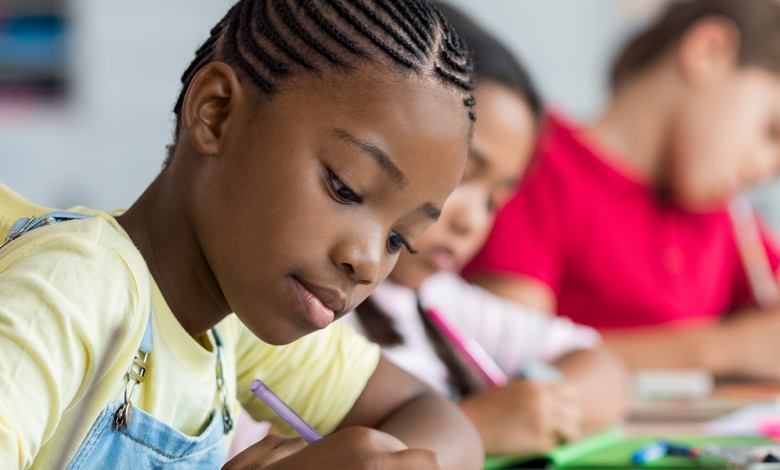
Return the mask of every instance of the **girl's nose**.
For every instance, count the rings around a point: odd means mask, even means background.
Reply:
[[[377,236],[369,236],[364,233],[353,233],[332,248],[331,257],[334,264],[357,284],[370,285],[377,281],[381,263],[382,250],[386,245],[386,240]]]

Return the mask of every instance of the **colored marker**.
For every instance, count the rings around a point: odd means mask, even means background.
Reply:
[[[456,325],[435,309],[430,309],[426,311],[427,316],[436,327],[470,363],[472,367],[492,385],[497,386],[503,386],[507,384],[508,378],[491,357],[478,342],[469,336]]]
[[[686,457],[693,458],[697,457],[701,454],[700,450],[686,446],[672,443],[665,441],[656,441],[650,443],[634,452],[631,459],[632,463],[637,464],[645,464],[666,456]]]
[[[698,457],[701,453],[700,449],[666,442],[667,448],[667,454],[665,455],[672,456],[686,457],[693,458]]]
[[[652,462],[667,455],[668,449],[668,443],[661,441],[655,441],[644,446],[634,452],[631,457],[631,463],[640,465]]]
[[[250,390],[281,418],[294,430],[309,443],[322,439],[321,435],[296,413],[280,398],[268,387],[261,380],[254,380],[250,386]]]

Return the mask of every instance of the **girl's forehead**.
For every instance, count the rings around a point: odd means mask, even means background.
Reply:
[[[425,159],[427,154],[437,150],[459,153],[464,160],[470,137],[471,124],[460,92],[439,81],[413,74],[388,73],[386,69],[364,66],[347,73],[330,73],[324,76],[304,76],[290,83],[273,101],[277,105],[270,108],[277,112],[290,115],[297,115],[296,119],[310,117],[319,129],[340,128],[381,145],[398,156],[409,154]]]
[[[428,203],[439,208],[462,176],[470,141],[471,123],[461,93],[439,81],[410,74],[391,73],[375,67],[360,67],[351,72],[300,76],[290,81],[271,98],[268,106],[263,106],[258,119],[247,121],[259,138],[256,145],[265,146],[271,132],[298,148],[325,146],[341,149],[360,161],[371,161],[391,179],[400,182],[398,194],[406,199],[426,198],[416,204]],[[254,113],[250,103],[246,112]],[[236,138],[244,138],[239,132]]]

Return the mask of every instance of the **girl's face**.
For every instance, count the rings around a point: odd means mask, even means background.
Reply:
[[[493,223],[496,211],[506,202],[515,187],[530,157],[535,139],[536,128],[530,108],[522,98],[507,88],[488,82],[478,87],[475,92],[477,121],[474,128],[473,139],[463,179],[444,205],[440,219],[414,244],[418,254],[402,253],[397,265],[390,275],[390,280],[416,290],[427,277],[439,271],[457,272],[471,259],[482,246]]]
[[[263,104],[258,92],[250,90],[255,96],[237,102],[222,126],[225,151],[205,163],[196,180],[195,223],[200,245],[230,307],[255,335],[271,344],[285,344],[326,326],[336,317],[355,308],[389,273],[401,252],[416,244],[425,230],[436,220],[445,200],[461,179],[468,151],[469,123],[461,94],[436,80],[403,76],[365,65],[348,74],[295,77]]]
[[[724,202],[739,192],[775,175],[780,169],[780,78],[766,70],[755,68],[736,68],[715,82],[689,92],[680,103],[677,117],[671,124],[671,137],[667,162],[666,183],[674,198],[686,207],[704,209]]]

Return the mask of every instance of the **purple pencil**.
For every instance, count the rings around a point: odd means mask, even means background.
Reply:
[[[250,386],[250,390],[281,418],[294,430],[309,443],[322,439],[322,436],[294,411],[268,387],[261,380],[254,380]]]

